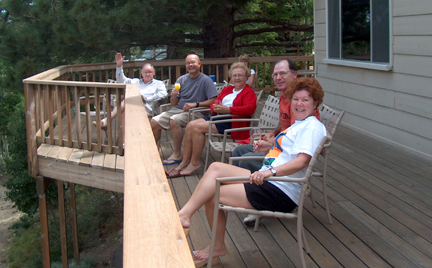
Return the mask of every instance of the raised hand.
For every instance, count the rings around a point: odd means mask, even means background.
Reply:
[[[123,64],[123,63],[125,56],[121,56],[123,55],[121,53],[117,53],[115,56],[116,65],[117,67],[121,67]]]

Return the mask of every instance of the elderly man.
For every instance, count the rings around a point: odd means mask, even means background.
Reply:
[[[182,155],[181,151],[181,147],[183,136],[183,128],[188,124],[188,113],[189,109],[197,107],[209,107],[210,105],[218,95],[215,87],[211,79],[206,75],[200,72],[201,63],[199,57],[195,54],[191,54],[186,57],[185,63],[187,72],[187,74],[180,76],[175,83],[180,83],[181,87],[179,91],[173,89],[170,100],[174,107],[170,110],[162,113],[151,120],[151,124],[155,140],[158,142],[160,138],[162,129],[171,130],[171,134],[173,139],[174,149],[172,155],[162,162],[165,165],[170,165],[180,163]]]
[[[274,144],[274,138],[282,131],[292,125],[295,121],[291,107],[291,103],[289,99],[285,97],[284,93],[291,81],[297,78],[297,68],[295,63],[289,59],[283,59],[276,61],[272,78],[273,78],[277,88],[281,93],[279,99],[279,119],[280,121],[279,126],[274,129],[264,136],[263,140],[264,140],[271,144]],[[244,156],[264,156],[266,153],[254,153],[253,144],[244,144],[246,145],[241,145],[235,148],[232,154],[233,157]],[[234,165],[250,170],[252,172],[258,171],[262,166],[262,161],[235,161]],[[248,215],[243,222],[247,225],[253,225],[256,219],[256,215]],[[316,109],[313,114],[320,120],[319,111]]]
[[[167,90],[165,84],[160,80],[154,79],[155,71],[154,67],[151,64],[147,63],[143,65],[141,72],[142,79],[134,78],[128,78],[124,75],[123,68],[124,56],[120,53],[115,54],[116,66],[116,80],[118,83],[133,84],[138,84],[143,101],[148,115],[150,116],[152,113],[152,106],[154,101],[165,98],[167,95]],[[103,130],[107,130],[107,120],[106,118],[101,121],[101,127]],[[117,118],[117,107],[115,107],[111,113],[111,119]],[[124,110],[124,101],[121,101],[121,107],[122,115],[124,116],[123,112]],[[97,125],[95,121],[93,125]],[[124,123],[124,119],[122,122]],[[124,125],[123,128],[124,131]]]

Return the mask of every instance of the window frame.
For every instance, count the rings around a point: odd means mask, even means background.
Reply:
[[[329,49],[330,43],[335,40],[330,41],[329,31],[329,1],[331,0],[326,0],[326,58],[322,59],[324,63],[329,64],[339,65],[353,67],[369,69],[385,71],[391,71],[393,68],[393,40],[392,17],[392,2],[394,1],[389,0],[389,62],[382,62],[364,61],[347,59],[341,58],[341,50],[339,53],[339,58],[330,58],[329,55],[330,54]],[[339,37],[339,49],[340,51],[342,46],[341,39],[341,22],[339,19],[339,27],[338,31]],[[339,8],[338,12],[340,17],[341,4],[341,0],[337,0],[339,3]],[[373,41],[372,37],[372,33],[373,29],[371,29],[371,47]],[[372,6],[372,0],[370,0],[370,5]]]

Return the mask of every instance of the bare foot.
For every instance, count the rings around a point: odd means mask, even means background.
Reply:
[[[181,173],[181,170],[189,165],[189,161],[185,161],[183,158],[183,161],[178,165],[176,169],[178,169]]]
[[[202,250],[194,251],[193,252],[194,257],[201,260],[204,259],[208,259],[209,255],[210,246],[208,246],[208,247]],[[213,253],[213,257],[223,256],[226,255],[227,251],[225,245],[221,246],[223,247],[217,247],[216,245]]]
[[[187,176],[191,174],[196,170],[201,167],[201,166],[200,162],[198,165],[193,165],[191,162],[187,167],[187,168],[181,171],[180,174],[183,176]]]
[[[183,215],[182,214],[180,210],[178,213],[183,229],[184,228],[189,228],[190,226],[190,218],[188,218]]]

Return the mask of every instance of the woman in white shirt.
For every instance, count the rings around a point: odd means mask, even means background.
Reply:
[[[255,149],[260,152],[270,151],[265,158],[263,167],[259,171],[252,173],[248,170],[228,164],[217,162],[213,163],[201,179],[190,199],[179,212],[180,220],[184,228],[189,228],[192,215],[204,204],[208,222],[211,227],[213,219],[215,184],[215,179],[221,177],[250,176],[250,183],[233,182],[221,185],[220,192],[220,203],[231,206],[263,210],[290,212],[298,206],[301,189],[299,183],[264,181],[264,179],[271,176],[284,176],[303,177],[305,173],[310,160],[322,139],[326,134],[326,128],[314,115],[314,109],[322,102],[324,93],[317,79],[303,77],[295,80],[291,83],[285,94],[291,99],[291,108],[297,121],[288,128],[282,131],[275,139],[275,143],[270,149],[266,142],[260,141],[255,145]],[[213,262],[220,256],[225,255],[227,251],[224,241],[224,235],[226,224],[226,214],[220,210],[218,218],[217,231]],[[205,249],[193,252],[194,261],[197,268],[208,262],[209,246]]]

